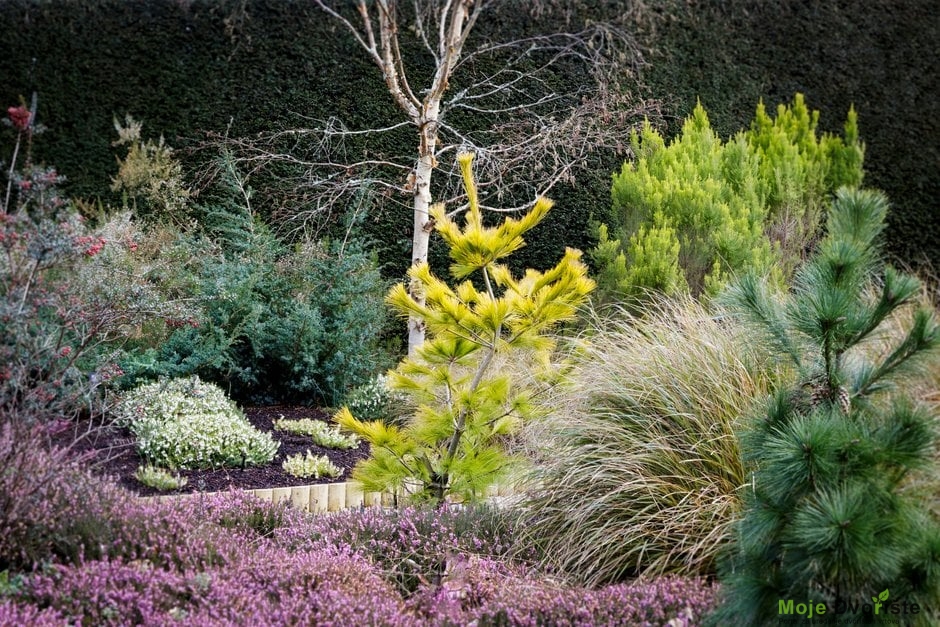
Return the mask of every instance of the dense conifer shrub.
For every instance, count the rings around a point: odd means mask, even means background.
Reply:
[[[171,244],[153,259],[167,293],[183,295],[198,308],[199,315],[185,324],[159,330],[133,345],[122,363],[128,382],[162,376],[179,377],[195,374],[226,387],[238,400],[266,403],[286,401],[337,406],[347,393],[391,362],[383,341],[386,317],[382,296],[386,287],[374,257],[358,237],[332,242],[305,239],[289,246],[259,218],[253,206],[251,190],[224,155],[220,158],[223,186],[205,194],[199,206],[189,210],[200,217],[198,228],[181,233],[170,230]]]
[[[879,619],[896,620],[899,616],[887,610],[893,602],[918,603],[921,613],[902,616],[906,624],[935,624],[940,608],[940,522],[930,508],[937,495],[911,488],[936,459],[937,415],[926,406],[915,404],[906,392],[905,382],[940,346],[940,329],[930,309],[916,309],[904,335],[888,343],[882,339],[887,320],[918,296],[919,281],[880,264],[879,243],[888,206],[883,196],[875,192],[841,190],[829,213],[826,235],[814,257],[797,273],[792,291],[783,299],[775,297],[760,281],[749,275],[733,287],[729,297],[753,329],[768,338],[782,359],[788,359],[800,372],[798,384],[779,390],[742,438],[743,459],[754,468],[745,491],[745,507],[722,575],[724,604],[713,618],[716,624],[766,624],[779,616],[782,601],[824,603],[830,615],[844,603],[884,603]],[[873,341],[885,350],[865,350]]]
[[[844,139],[826,135],[817,138],[818,111],[810,113],[799,93],[791,106],[781,106],[772,120],[761,103],[751,127],[724,143],[713,129],[700,103],[685,122],[680,135],[669,143],[648,124],[630,139],[637,161],[625,163],[620,173],[614,176],[612,195],[616,224],[599,227],[599,243],[592,256],[599,269],[599,285],[608,298],[636,297],[651,289],[668,294],[683,292],[715,294],[729,278],[743,271],[765,272],[775,268],[783,279],[789,276],[817,232],[822,208],[831,192],[841,185],[858,185],[861,180],[862,149],[859,143],[854,111],[850,111]]]

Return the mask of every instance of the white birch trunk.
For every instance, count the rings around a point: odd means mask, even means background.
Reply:
[[[411,262],[413,266],[427,261],[430,234],[433,230],[433,222],[430,221],[429,210],[432,201],[431,194],[431,182],[433,170],[436,165],[435,151],[437,140],[437,130],[439,110],[439,101],[427,103],[419,125],[420,136],[419,151],[419,158],[416,165],[415,174],[414,208],[412,258]],[[413,356],[416,349],[425,341],[425,324],[420,320],[411,316],[408,322],[408,354]],[[422,306],[425,302],[425,297],[417,282],[412,281],[409,286],[409,294]]]
[[[439,5],[437,50],[435,56],[436,67],[430,88],[422,99],[418,98],[409,85],[398,43],[397,0],[356,1],[356,7],[363,24],[360,31],[351,22],[321,0],[315,0],[321,8],[345,25],[382,71],[384,80],[392,98],[418,128],[419,134],[418,158],[414,172],[414,209],[412,265],[427,261],[429,241],[433,226],[429,219],[432,173],[437,164],[435,156],[443,95],[447,88],[450,77],[460,57],[467,33],[471,30],[484,5],[478,0],[448,0]],[[411,356],[425,340],[425,326],[419,319],[410,318],[408,324],[408,352]],[[409,286],[409,293],[420,304],[425,304],[425,297],[413,281]],[[377,31],[373,24],[373,14]]]

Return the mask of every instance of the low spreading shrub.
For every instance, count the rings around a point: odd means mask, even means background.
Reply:
[[[422,624],[437,625],[565,625],[582,627],[634,625],[671,627],[697,625],[715,604],[715,587],[704,580],[670,577],[643,583],[624,584],[592,589],[550,582],[534,573],[493,560],[472,558],[458,561],[445,575],[440,585],[423,586],[407,603]]]
[[[0,601],[0,627],[22,627],[27,625],[31,627],[60,627],[66,623],[65,617],[53,608],[40,608],[34,605],[18,604],[11,601]]]
[[[322,447],[338,449],[348,449],[357,447],[360,442],[358,437],[353,434],[341,434],[337,426],[332,426],[320,420],[306,418],[297,420],[288,420],[282,418],[274,421],[274,429],[310,436],[314,443]]]
[[[134,477],[142,484],[161,491],[175,490],[184,487],[188,482],[187,477],[182,477],[178,474],[174,474],[165,469],[151,465],[139,466],[135,472]]]
[[[743,416],[784,376],[767,359],[761,344],[689,298],[681,301],[663,303],[644,317],[628,316],[596,321],[575,348],[577,363],[571,372],[571,385],[560,389],[550,404],[554,407],[549,419],[532,425],[526,435],[535,461],[520,528],[524,546],[539,546],[545,565],[592,583],[616,582],[638,574],[713,573],[715,556],[728,541],[732,521],[741,504],[740,490],[747,477],[736,436]]]
[[[439,580],[447,565],[458,554],[499,557],[508,555],[513,533],[509,518],[497,510],[481,505],[459,508],[447,507],[443,508],[411,507],[387,510],[370,508],[362,511],[343,511],[328,517],[314,517],[297,524],[279,529],[276,534],[282,544],[299,549],[323,546],[347,547],[375,562],[390,580],[395,582],[403,593],[410,594],[423,582]]]
[[[309,449],[305,454],[299,454],[288,456],[282,464],[283,469],[290,475],[301,478],[311,478],[318,479],[322,477],[336,478],[342,475],[343,469],[333,464],[326,455],[315,456]]]
[[[252,426],[237,407],[218,386],[200,381],[198,377],[144,384],[125,395],[116,409],[116,415],[120,423],[127,425],[137,438],[137,449],[151,464],[171,468],[206,468],[224,466],[262,465],[272,461],[279,445],[269,434],[260,432]]]
[[[184,294],[200,312],[194,323],[167,329],[165,334],[143,338],[130,348],[121,364],[131,380],[197,375],[231,390],[238,400],[261,404],[290,403],[338,406],[350,390],[366,382],[371,374],[392,364],[383,339],[387,315],[383,300],[386,285],[373,255],[356,235],[354,225],[350,225],[351,235],[344,241],[326,242],[303,238],[290,244],[274,233],[252,208],[250,188],[224,154],[219,162],[220,182],[200,195],[200,206],[190,209],[199,215],[198,225],[177,235],[170,250],[158,256],[166,267],[162,275],[166,287]]]
[[[330,517],[310,515],[243,494],[234,493],[164,501],[128,499],[109,511],[113,535],[96,556],[77,561],[51,563],[19,579],[0,603],[0,625],[53,624],[125,625],[129,624],[322,625],[499,625],[694,625],[712,603],[714,588],[702,580],[673,578],[591,590],[545,579],[538,571],[504,558],[511,540],[506,518],[489,509],[421,509],[348,511]]]
[[[158,568],[145,561],[102,560],[66,567],[57,567],[31,578],[25,595],[38,606],[49,606],[74,621],[90,625],[163,624],[178,622],[185,624],[270,625],[406,625],[402,601],[366,560],[344,552],[317,551],[294,553],[263,545],[241,548],[237,562],[227,566],[190,571]]]

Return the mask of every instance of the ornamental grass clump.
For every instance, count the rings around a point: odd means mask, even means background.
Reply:
[[[878,245],[887,210],[887,200],[877,192],[840,190],[828,216],[827,235],[812,258],[797,274],[792,292],[780,298],[753,276],[744,277],[728,295],[744,320],[800,372],[798,382],[776,392],[742,436],[742,452],[752,471],[744,491],[745,507],[721,573],[723,603],[712,619],[715,624],[767,624],[778,618],[786,601],[812,602],[834,613],[848,604],[885,603],[880,618],[933,626],[940,618],[940,523],[934,511],[937,493],[922,490],[918,478],[933,471],[938,445],[936,407],[915,402],[908,391],[940,347],[940,331],[935,314],[928,308],[915,309],[903,334],[891,340],[888,320],[919,297],[920,282],[881,263]],[[902,609],[916,604],[916,612]]]
[[[196,376],[190,378],[169,380],[145,384],[126,394],[117,407],[116,414],[118,422],[129,427],[136,437],[138,450],[151,464],[172,469],[196,469],[220,467],[237,467],[268,464],[274,457],[279,445],[270,435],[259,431],[252,426],[238,408],[217,385],[203,382]]]
[[[525,434],[534,462],[523,502],[519,544],[538,547],[544,565],[591,584],[618,582],[639,575],[649,576],[667,573],[702,574],[713,572],[716,555],[729,540],[733,518],[741,506],[740,490],[747,477],[736,436],[743,417],[788,374],[765,359],[768,351],[716,312],[688,297],[675,301],[662,301],[646,315],[597,318],[572,349],[576,363],[569,374],[570,385],[561,387],[550,402],[552,410],[548,418],[531,424]]]
[[[275,430],[287,431],[291,433],[309,436],[313,442],[322,447],[345,450],[357,447],[361,441],[355,434],[342,434],[337,426],[328,424],[320,420],[306,418],[295,420],[286,419],[282,418],[274,421],[273,425]]]
[[[547,381],[559,375],[549,362],[555,343],[548,332],[564,321],[572,320],[594,286],[577,250],[568,249],[559,264],[545,272],[529,270],[519,279],[501,261],[524,245],[522,235],[537,225],[551,208],[551,201],[540,197],[530,211],[518,219],[506,219],[497,227],[485,227],[471,168],[472,155],[464,154],[458,157],[469,204],[463,229],[452,220],[441,203],[431,208],[432,224],[450,248],[452,277],[462,283],[452,287],[432,274],[427,262],[410,267],[411,291],[400,283],[390,290],[386,302],[400,314],[420,321],[428,338],[390,373],[391,387],[408,395],[417,409],[404,427],[377,421],[366,422],[354,416],[346,406],[333,419],[371,444],[371,457],[357,465],[352,476],[369,491],[413,492],[417,496],[441,504],[448,495],[468,501],[481,498],[486,488],[505,476],[511,461],[506,444],[523,422],[538,412],[534,388],[497,365],[511,356]]]

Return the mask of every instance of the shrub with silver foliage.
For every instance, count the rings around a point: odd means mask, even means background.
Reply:
[[[316,444],[327,448],[342,449],[349,449],[357,447],[360,442],[359,438],[354,434],[345,435],[340,432],[337,426],[331,426],[320,420],[306,418],[295,420],[284,419],[282,415],[280,419],[274,421],[274,429],[309,436]]]
[[[297,477],[306,478],[311,477],[315,479],[322,477],[339,477],[343,472],[343,470],[331,462],[326,455],[318,456],[314,456],[310,450],[307,450],[305,455],[298,454],[290,456],[284,461],[282,465],[285,471],[290,474]]]
[[[197,377],[144,384],[126,395],[116,409],[118,422],[127,425],[137,438],[137,449],[151,463],[158,466],[189,469],[228,466],[262,465],[271,461],[279,446],[269,434],[260,432],[252,426],[238,408],[217,385],[203,382]]]

